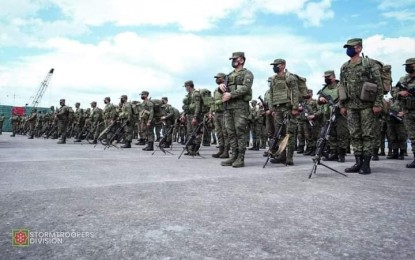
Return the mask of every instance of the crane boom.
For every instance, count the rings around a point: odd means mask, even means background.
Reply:
[[[34,97],[31,105],[33,108],[37,107],[40,103],[43,96],[48,86],[54,71],[54,68],[52,68],[48,73],[45,78],[41,83]]]

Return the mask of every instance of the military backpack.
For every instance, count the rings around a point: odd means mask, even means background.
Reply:
[[[365,68],[370,72],[370,76],[372,77],[372,63],[375,63],[379,65],[381,69],[380,69],[383,91],[385,95],[389,93],[391,89],[392,82],[391,65],[387,65],[382,62],[368,57],[363,54],[362,57],[362,63]]]

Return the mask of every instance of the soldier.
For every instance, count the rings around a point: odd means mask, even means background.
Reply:
[[[101,108],[97,107],[97,103],[96,101],[92,101],[91,104],[91,119],[92,127],[94,130],[94,137],[93,144],[97,144],[97,139],[99,135],[103,130],[104,129],[103,122],[103,112]]]
[[[128,100],[128,96],[123,94],[120,98],[120,102],[119,106],[121,110],[119,114],[119,119],[121,119],[123,125],[125,122],[124,131],[125,136],[124,139],[124,145],[120,147],[123,148],[131,148],[131,144],[133,136],[133,114],[132,107],[131,103],[126,100]]]
[[[30,115],[27,120],[27,121],[29,125],[29,135],[28,139],[33,139],[34,137],[35,128],[37,116],[37,109],[35,108],[33,108]]]
[[[244,160],[246,149],[246,143],[247,129],[249,110],[249,102],[252,98],[252,86],[254,77],[251,71],[245,68],[244,67],[246,59],[244,53],[245,52],[234,52],[229,59],[233,61],[231,64],[234,69],[228,76],[227,86],[223,82],[218,86],[222,94],[223,92],[222,100],[225,104],[225,126],[227,131],[232,153],[232,157],[225,161],[221,162],[221,166],[244,167]]]
[[[253,150],[257,151],[259,150],[261,135],[261,128],[259,127],[260,121],[259,109],[257,106],[257,102],[256,100],[252,100],[248,118],[249,120],[250,130],[253,142],[253,147],[247,149],[249,150]],[[248,134],[248,141],[249,139],[249,132]]]
[[[162,97],[162,101],[163,105],[161,107],[162,113],[162,117],[160,118],[163,123],[163,137],[167,134],[168,130],[172,127],[174,127],[175,121],[175,112],[173,108],[169,103],[168,105],[168,97]],[[166,137],[166,143],[164,144],[164,148],[168,148],[171,146],[172,142],[172,132],[170,135]]]
[[[362,50],[362,39],[358,38],[354,38],[347,41],[343,48],[347,48],[347,54],[351,59],[341,66],[340,83],[343,88],[340,89],[340,104],[341,114],[347,116],[348,125],[356,163],[351,167],[345,169],[345,172],[357,172],[360,174],[371,174],[370,163],[376,140],[374,125],[375,125],[375,116],[382,112],[383,88],[379,65],[372,60],[367,58],[362,58],[360,54]],[[371,91],[376,92],[375,96]]]
[[[113,122],[117,120],[117,108],[111,103],[111,99],[110,97],[106,97],[105,96],[104,101],[105,106],[103,110],[103,115],[105,128],[106,128],[112,124]],[[111,131],[108,131],[105,137],[108,140],[112,138],[113,133],[112,131],[113,129],[109,130]]]
[[[3,125],[5,118],[4,114],[2,112],[0,115],[0,136],[2,133]]]
[[[267,113],[267,111],[264,111],[265,122],[266,134],[266,139],[269,143],[273,137],[275,132],[275,128],[274,121],[271,111]],[[270,110],[272,105],[271,96],[271,89],[272,77],[269,77],[268,80],[269,89],[265,92],[264,97],[264,106],[267,106]],[[265,151],[263,155],[264,157],[268,157],[268,151]]]
[[[388,143],[390,143],[390,149],[393,150],[391,154],[387,156],[387,159],[395,159],[404,160],[404,152],[407,146],[407,134],[405,128],[404,122],[402,118],[402,112],[399,116],[399,113],[403,110],[399,101],[397,101],[393,98],[388,102],[386,102],[386,106],[387,114],[386,118],[387,126]],[[391,95],[396,96],[395,91],[392,91]]]
[[[140,116],[140,121],[142,125],[142,129],[144,130],[145,135],[147,139],[147,146],[142,149],[144,151],[154,151],[154,114],[153,103],[148,99],[149,93],[148,91],[141,91],[142,107],[143,111],[142,109]]]
[[[198,124],[202,122],[203,118],[202,107],[202,98],[199,90],[194,89],[194,84],[192,80],[189,80],[184,83],[185,88],[188,93],[185,98],[185,102],[184,103],[188,104],[187,112],[184,116],[186,121],[187,127],[187,136],[186,140],[189,140],[190,136],[195,130]],[[201,137],[198,133],[197,136],[193,141],[193,143],[189,143],[187,149],[187,153],[184,154],[194,156],[199,154],[199,150],[201,142]]]
[[[213,118],[215,127],[215,131],[217,136],[217,140],[219,147],[219,151],[211,156],[214,158],[229,158],[229,152],[230,146],[228,136],[225,125],[224,116],[224,111],[223,106],[222,95],[216,87],[213,97],[215,102],[211,105],[211,109],[210,113]],[[216,84],[219,86],[220,84],[224,83],[226,74],[222,73],[219,73],[215,76],[214,76]]]
[[[397,85],[398,90],[396,96],[397,100],[399,101],[400,105],[403,109],[398,115],[404,117],[404,122],[406,130],[408,134],[409,140],[411,141],[411,145],[412,151],[414,155],[414,160],[410,163],[405,166],[408,168],[415,168],[415,58],[408,58],[405,63],[405,71],[408,73],[400,79]]]
[[[69,113],[69,109],[65,104],[65,99],[60,99],[60,106],[61,106],[58,110],[56,114],[57,119],[58,131],[58,136],[59,136],[62,138],[56,143],[61,144],[66,144],[66,134],[67,130]]]
[[[306,139],[307,147],[308,151],[303,153],[306,155],[315,156],[317,140],[319,136],[321,124],[321,118],[318,112],[319,109],[316,100],[312,98],[313,92],[310,88],[308,91],[308,96],[304,100],[301,107],[302,111],[301,113],[302,117],[303,125],[302,123],[304,134]]]
[[[323,160],[328,161],[332,161],[345,162],[345,157],[347,149],[349,142],[350,136],[347,124],[347,118],[341,115],[339,110],[336,108],[335,113],[336,118],[331,127],[329,141],[328,143],[330,148],[328,155],[323,158]],[[318,99],[318,104],[321,105],[320,110],[322,117],[322,121],[325,122],[330,119],[330,112],[329,103],[327,99],[323,95],[331,97],[333,102],[337,105],[339,101],[338,94],[338,89],[340,82],[336,79],[334,70],[329,70],[324,72],[324,75],[323,75],[325,82],[321,91],[322,95],[320,95]]]
[[[12,127],[12,133],[11,137],[15,137],[15,133],[16,134],[18,130],[19,121],[19,117],[13,110],[12,113],[12,117],[10,119]]]
[[[282,139],[287,134],[289,134],[288,142],[286,150],[282,152],[278,158],[274,158],[269,161],[272,163],[283,163],[287,165],[294,165],[293,159],[293,155],[295,147],[295,135],[297,127],[297,117],[299,114],[298,106],[299,96],[299,88],[296,78],[285,70],[286,66],[286,61],[283,59],[276,59],[269,65],[273,65],[273,70],[275,74],[272,78],[270,93],[270,97],[272,108],[266,113],[274,115],[274,121],[275,129],[277,129],[283,124],[284,116],[288,116],[288,122],[285,128],[282,132]]]

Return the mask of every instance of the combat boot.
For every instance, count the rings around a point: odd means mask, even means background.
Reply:
[[[224,158],[222,159],[229,158],[229,146],[225,146],[227,147],[224,147],[224,150],[222,154],[218,156],[220,157],[218,158]]]
[[[194,152],[192,156],[200,156],[199,149],[200,151],[200,145],[195,145],[194,150]]]
[[[238,153],[237,159],[232,163],[232,167],[237,168],[244,167],[244,154],[240,153]]]
[[[141,150],[146,151],[154,151],[154,145],[153,147],[154,142],[151,142],[149,141],[146,147]]]
[[[315,156],[316,154],[316,148],[314,145],[311,149],[311,151],[309,155],[311,156]]]
[[[345,162],[346,150],[347,149],[339,148],[338,151],[338,162],[342,162],[341,163]]]
[[[232,166],[232,164],[236,161],[238,156],[238,152],[236,150],[232,151],[232,157],[229,157],[231,158],[225,161],[222,161],[221,164],[223,166]]]
[[[359,170],[359,174],[366,175],[371,173],[370,165],[371,157],[373,157],[369,155],[365,155],[364,157],[363,155],[363,162],[361,168]]]
[[[372,160],[375,161],[379,161],[378,153],[379,149],[378,148],[374,148],[373,153]]]
[[[94,139],[92,143],[93,144],[97,144],[97,139]]]
[[[219,146],[219,151],[217,153],[213,154],[212,155],[213,158],[219,158],[220,156],[224,151],[224,147],[222,145],[220,148]]]
[[[324,156],[322,160],[325,161],[337,161],[339,159],[338,155],[338,151],[334,149],[330,149],[330,151],[328,155]]]
[[[393,149],[392,152],[393,153],[389,156],[388,154],[387,159],[398,159],[398,149]]]
[[[397,158],[399,160],[404,160],[404,156],[405,152],[404,149],[400,149],[399,154]]]
[[[141,138],[140,138],[137,143],[134,144],[136,145],[145,145],[145,139]]]
[[[166,142],[168,141],[164,142],[163,147],[164,148],[170,148],[171,144],[171,142]]]
[[[304,153],[304,145],[299,145],[297,150],[297,154],[301,154]]]
[[[309,156],[312,152],[312,147],[311,146],[307,146],[307,147],[303,154],[305,156]]]
[[[35,136],[31,135],[27,138],[30,139],[34,139],[34,137]]]
[[[381,156],[385,156],[385,148],[380,148],[380,153],[377,155]]]
[[[66,144],[66,137],[62,137],[57,143],[58,144]]]
[[[10,137],[15,137],[15,136],[14,132],[11,136],[10,134]]]
[[[274,158],[270,159],[270,162],[274,164],[280,164],[278,163],[285,164],[286,164],[287,160],[286,151],[285,149],[279,156]]]
[[[414,155],[414,159],[411,163],[407,164],[406,163],[406,168],[415,168],[415,153]]]
[[[121,148],[131,148],[131,141],[126,141],[124,145],[121,146]]]
[[[356,163],[354,165],[350,167],[345,169],[345,172],[348,173],[358,173],[360,169],[362,166],[363,160],[363,156],[359,155],[355,155],[355,159]]]

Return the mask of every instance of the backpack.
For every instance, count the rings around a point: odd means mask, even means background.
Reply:
[[[74,117],[74,113],[75,115],[73,108],[72,107],[68,107],[68,119],[69,121],[73,121]]]
[[[362,55],[362,62],[363,66],[367,67],[371,75],[371,70],[370,61],[371,61],[379,65],[381,69],[380,70],[381,77],[384,94],[386,94],[390,92],[392,83],[391,66],[391,65],[384,64],[383,62],[373,59],[369,59],[369,57],[364,55]]]
[[[295,80],[296,79],[298,87],[299,95],[299,102],[302,102],[304,98],[304,97],[308,96],[308,88],[306,82],[306,78],[302,77],[298,75],[287,71],[286,79],[289,75],[294,76]]]
[[[211,91],[207,89],[200,89],[200,93],[202,98],[203,106],[209,109],[211,104],[213,101],[213,97],[211,95]]]
[[[153,109],[154,113],[161,113],[161,106],[163,105],[161,100],[157,99],[152,99],[150,100],[153,104]]]

